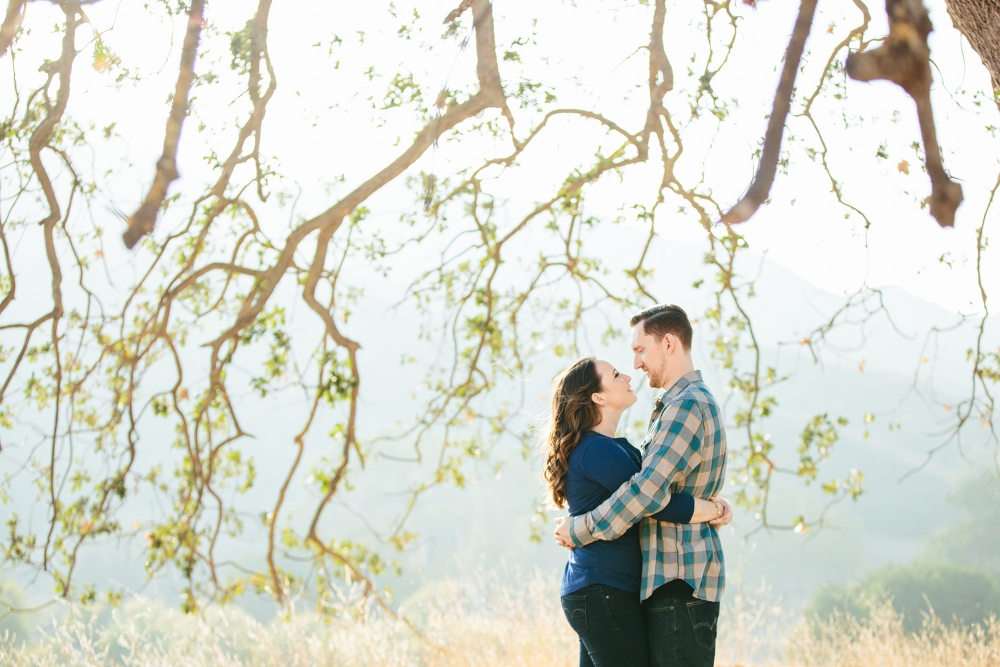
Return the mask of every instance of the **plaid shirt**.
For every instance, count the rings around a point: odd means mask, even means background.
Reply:
[[[656,588],[674,579],[681,579],[691,585],[696,598],[718,602],[725,587],[724,558],[717,528],[707,523],[683,524],[661,522],[648,517],[667,505],[672,493],[686,493],[703,500],[718,494],[723,486],[726,466],[726,436],[718,403],[704,384],[701,372],[695,371],[684,376],[657,398],[642,447],[643,468],[594,511],[570,518],[570,536],[577,547],[599,540],[615,540],[640,520],[643,557],[641,600],[647,599]]]

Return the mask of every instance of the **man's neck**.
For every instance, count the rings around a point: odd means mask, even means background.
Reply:
[[[666,379],[663,386],[660,388],[663,390],[668,390],[673,387],[676,382],[682,378],[695,370],[693,360],[689,357],[685,357],[677,367],[673,369]]]

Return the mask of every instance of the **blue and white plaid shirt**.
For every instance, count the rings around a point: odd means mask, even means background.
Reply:
[[[648,517],[667,505],[672,493],[686,493],[704,499],[718,495],[724,483],[726,467],[726,437],[720,409],[698,370],[684,376],[657,398],[642,447],[643,469],[595,510],[570,519],[570,536],[577,547],[599,540],[613,540],[624,534],[632,524],[641,521],[641,542],[643,557],[641,600],[647,599],[655,589],[674,579],[680,579],[692,586],[696,598],[718,602],[725,588],[724,558],[717,528],[707,523],[683,524],[661,522]]]

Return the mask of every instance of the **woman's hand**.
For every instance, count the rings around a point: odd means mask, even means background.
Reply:
[[[730,503],[726,499],[719,497],[710,497],[709,500],[715,503],[721,504],[723,507],[723,513],[715,519],[709,521],[709,525],[724,526],[731,522],[734,518],[733,509]]]
[[[556,543],[561,546],[571,550],[575,548],[570,538],[568,517],[556,517],[556,526],[553,533]]]

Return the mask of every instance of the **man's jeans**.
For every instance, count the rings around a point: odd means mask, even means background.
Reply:
[[[580,638],[580,667],[648,667],[647,638],[643,621],[638,592],[626,591],[601,584],[593,584],[561,598],[564,613],[569,623]]]
[[[691,587],[676,579],[655,590],[651,596],[641,604],[648,637],[650,663],[651,667],[710,667],[714,665],[717,630],[720,606],[718,602],[710,602],[694,598]]]

